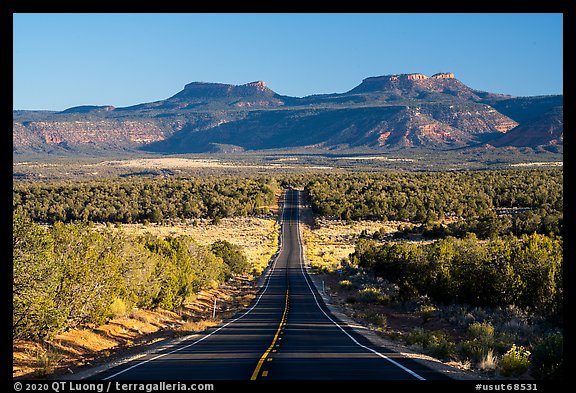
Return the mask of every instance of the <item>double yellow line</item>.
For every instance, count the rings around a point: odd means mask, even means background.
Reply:
[[[285,298],[285,306],[281,320],[277,330],[271,344],[261,357],[250,379],[251,380],[255,380],[257,379],[263,365],[269,355],[272,351],[278,340],[282,329],[285,324],[288,310],[289,298],[289,288],[287,288]],[[263,371],[263,377],[267,375],[267,371]]]

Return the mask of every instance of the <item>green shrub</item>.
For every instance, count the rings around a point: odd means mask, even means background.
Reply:
[[[339,286],[343,289],[352,289],[354,285],[350,280],[342,280],[340,281],[339,282]]]
[[[472,233],[462,239],[448,238],[429,244],[400,244],[391,242],[382,244],[362,239],[357,241],[355,251],[350,257],[353,263],[397,285],[399,289],[399,298],[407,300],[426,293],[433,301],[449,302],[455,299],[460,303],[480,307],[516,306],[531,311],[540,312],[544,315],[560,315],[563,295],[562,282],[562,268],[563,262],[562,239],[538,234],[509,237],[482,242]]]
[[[433,316],[437,314],[438,310],[435,306],[429,305],[422,305],[418,310],[419,313],[421,313],[424,322],[426,322],[432,318]]]
[[[446,360],[451,358],[455,354],[456,350],[456,345],[450,337],[446,334],[435,334],[431,341],[425,349],[428,354],[432,356],[437,358]]]
[[[152,277],[158,277],[160,282],[159,290],[155,295],[151,305],[160,307],[170,310],[174,310],[181,306],[189,295],[202,289],[211,287],[213,281],[223,281],[227,266],[224,261],[205,248],[198,245],[188,236],[183,235],[178,237],[167,237],[163,239],[153,238],[147,239],[146,246],[151,252],[160,256]]]
[[[450,359],[456,352],[456,345],[448,334],[441,331],[429,331],[419,328],[414,328],[405,338],[405,340],[408,345],[418,345],[422,347],[423,351],[431,356],[443,359]]]
[[[490,351],[494,351],[495,344],[493,339],[485,337],[479,338],[475,338],[463,341],[460,345],[460,351],[463,355],[469,359],[474,362],[479,362],[488,355]]]
[[[532,354],[532,369],[531,374],[538,379],[562,379],[563,375],[563,335],[560,333],[555,333],[547,336],[537,343],[534,348]]]
[[[55,310],[56,306],[53,294],[58,286],[57,266],[54,260],[54,240],[49,231],[32,221],[20,211],[16,210],[13,217],[13,289],[12,327],[14,339],[33,339],[42,340],[47,339],[65,325],[65,320]]]
[[[16,212],[13,223],[13,338],[47,341],[64,329],[88,323],[99,325],[111,318],[126,315],[133,305],[145,308],[161,307],[170,310],[180,307],[189,295],[205,288],[210,288],[223,280],[228,265],[208,249],[197,244],[189,236],[158,238],[151,235],[136,238],[114,233],[109,229],[97,230],[84,223],[65,224],[58,222],[46,229]],[[228,254],[238,256],[237,249],[233,248]],[[236,259],[234,267],[240,266]]]
[[[514,344],[502,357],[500,363],[500,373],[505,376],[518,376],[524,373],[528,368],[530,364],[530,357],[531,353],[525,347],[521,346],[517,346]]]
[[[221,257],[228,267],[230,272],[233,274],[241,274],[247,272],[249,268],[249,262],[242,248],[225,240],[220,240],[213,243],[210,248],[215,255]]]
[[[470,338],[474,339],[477,338],[489,338],[494,336],[494,328],[492,324],[488,322],[474,322],[468,326],[468,331]]]
[[[367,313],[362,315],[362,318],[367,321],[367,322],[376,326],[380,328],[385,328],[387,325],[387,319],[386,315],[379,313]]]
[[[368,287],[359,291],[358,296],[358,301],[362,302],[371,303],[387,304],[390,300],[389,296],[382,293],[380,289],[372,287]]]
[[[114,318],[123,317],[127,315],[129,310],[127,309],[129,308],[124,300],[118,297],[114,298],[114,299],[109,307],[109,317]]]
[[[422,348],[427,341],[428,341],[429,334],[430,333],[425,330],[421,328],[413,328],[404,338],[404,339],[407,345],[412,345],[416,344],[422,346]]]

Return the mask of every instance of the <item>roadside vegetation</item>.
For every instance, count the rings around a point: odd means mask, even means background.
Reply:
[[[278,246],[278,225],[274,215],[280,190],[274,178],[253,176],[240,178],[218,177],[159,179],[113,179],[77,182],[56,181],[34,182],[15,182],[13,189],[13,338],[18,356],[18,370],[28,369],[23,363],[29,362],[37,376],[48,375],[62,363],[70,362],[72,352],[62,343],[85,329],[102,329],[110,323],[115,326],[149,311],[155,315],[171,313],[171,322],[165,326],[176,334],[197,330],[209,325],[207,319],[212,313],[212,302],[204,316],[196,315],[198,294],[228,288],[243,287],[237,298],[224,301],[227,309],[240,309],[254,290],[253,279],[261,273]],[[136,329],[134,340],[144,340],[145,332],[160,325],[154,322]],[[101,341],[98,334],[89,340]],[[97,348],[99,344],[82,344]],[[106,348],[101,356],[111,353]]]
[[[276,201],[278,186],[276,180],[266,177],[242,178],[207,178],[187,179],[128,179],[79,182],[16,182],[13,189],[13,338],[47,341],[64,330],[87,324],[100,325],[116,314],[128,312],[133,308],[177,310],[189,296],[203,289],[216,286],[236,275],[247,273],[259,274],[263,269],[261,259],[274,253],[267,248],[249,259],[242,247],[216,236],[210,243],[201,244],[187,234],[157,236],[145,231],[135,234],[120,230],[120,223],[137,221],[144,224],[185,222],[192,227],[201,227],[197,220],[208,220],[217,225],[224,217],[268,214]],[[116,223],[116,226],[96,227],[95,222]]]
[[[400,342],[417,351],[424,353],[461,368],[483,372],[487,376],[502,377],[548,379],[563,379],[563,323],[559,314],[551,315],[546,309],[543,313],[514,305],[499,306],[475,305],[456,301],[440,302],[426,295],[406,294],[397,283],[375,276],[369,269],[349,265],[335,272],[322,274],[328,291],[348,315],[358,320],[385,337]]]
[[[544,169],[451,173],[323,175],[309,181],[306,187],[316,216],[306,230],[307,254],[316,270],[327,283],[328,290],[341,304],[346,312],[384,335],[437,358],[495,376],[519,378],[561,379],[563,375],[563,218],[562,169]],[[330,222],[341,222],[339,235],[325,236]],[[346,257],[339,254],[339,265],[334,260],[338,247],[344,250],[345,244],[352,250]],[[360,226],[354,222],[369,219],[373,226],[359,231]]]
[[[562,312],[563,297],[562,284],[562,273],[563,251],[561,239],[537,234],[505,237],[482,242],[472,234],[462,239],[450,237],[427,244],[404,242],[386,242],[382,244],[374,241],[361,240],[357,243],[355,252],[350,255],[350,264],[366,269],[379,277],[398,284],[398,298],[407,299],[425,295],[434,301],[442,303],[456,302],[481,307],[500,307],[515,306],[550,317],[559,318]]]
[[[64,330],[87,324],[100,325],[115,316],[129,313],[133,308],[177,311],[187,298],[203,289],[214,287],[234,275],[247,272],[249,267],[242,249],[226,241],[217,241],[210,247],[201,246],[188,236],[169,237],[161,238],[151,235],[139,236],[128,236],[108,230],[95,231],[89,224],[76,223],[72,224],[56,223],[48,227],[34,223],[19,211],[14,214],[13,235],[13,262],[14,270],[13,293],[13,338],[45,342]]]

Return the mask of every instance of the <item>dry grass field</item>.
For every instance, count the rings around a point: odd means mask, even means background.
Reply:
[[[46,161],[24,160],[18,156],[20,160],[13,162],[13,172],[16,179],[57,180],[79,180],[83,181],[93,179],[141,176],[147,177],[225,175],[247,175],[281,173],[298,173],[312,171],[316,172],[336,169],[331,165],[327,165],[323,162],[317,163],[313,160],[301,160],[291,157],[278,159],[263,157],[256,157],[240,159],[231,157],[209,158],[204,157],[196,158],[171,157],[151,158],[132,158],[112,159],[84,157],[78,160],[64,157],[53,157]]]
[[[159,237],[188,235],[201,245],[209,245],[219,240],[226,240],[243,248],[255,274],[259,274],[266,266],[271,257],[277,251],[279,225],[274,217],[267,218],[247,217],[223,218],[217,225],[212,224],[211,220],[200,219],[189,222],[171,225],[141,224],[123,224],[119,226],[111,226],[111,230],[118,230],[130,235],[138,235],[148,233]],[[104,228],[102,223],[95,228]]]
[[[334,220],[322,219],[317,221],[317,225],[314,229],[309,225],[301,224],[302,237],[306,245],[306,257],[311,266],[316,269],[332,271],[340,267],[340,261],[350,255],[354,250],[355,243],[362,231],[366,230],[370,234],[383,228],[386,233],[391,233],[397,230],[398,225],[410,225],[407,223],[403,223],[391,221],[382,222],[374,221],[357,221],[348,223],[340,220]]]

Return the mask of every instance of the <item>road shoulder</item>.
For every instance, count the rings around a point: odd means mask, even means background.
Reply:
[[[384,347],[394,351],[423,365],[456,380],[481,380],[492,379],[486,375],[482,375],[469,371],[454,367],[428,355],[416,352],[398,343],[380,336],[375,332],[355,321],[341,310],[330,298],[323,290],[323,285],[317,276],[311,272],[311,268],[308,260],[306,257],[306,243],[302,242],[304,262],[306,272],[326,306],[335,317],[344,324],[351,328],[355,332],[363,336],[376,347]],[[299,225],[299,231],[302,231],[302,225],[311,225],[313,220],[309,209],[301,209],[305,211]]]

